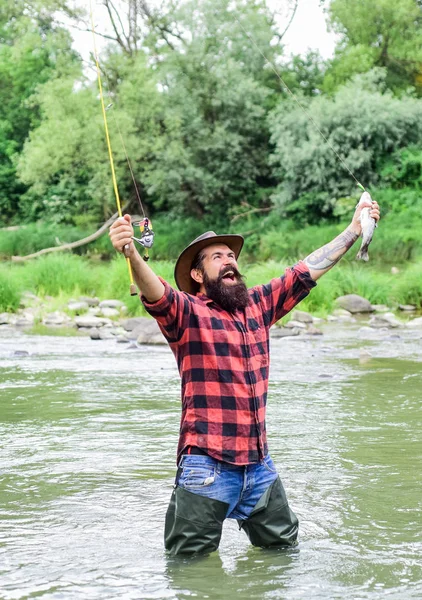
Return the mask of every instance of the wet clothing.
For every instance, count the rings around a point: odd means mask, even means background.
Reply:
[[[158,302],[150,303],[142,299],[146,309],[157,321],[175,356],[181,377],[182,395],[182,409],[178,456],[178,462],[186,446],[193,446],[201,449],[214,459],[236,465],[249,465],[262,461],[268,452],[265,418],[269,369],[269,328],[304,298],[315,284],[304,262],[299,262],[282,276],[272,280],[267,284],[254,287],[249,290],[250,303],[245,310],[228,313],[202,293],[195,296],[174,289],[164,281],[165,293]]]

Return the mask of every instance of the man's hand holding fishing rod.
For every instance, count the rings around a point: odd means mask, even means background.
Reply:
[[[265,416],[267,399],[270,351],[270,327],[290,311],[309,294],[317,279],[336,264],[362,234],[363,242],[358,257],[367,260],[367,247],[380,216],[378,204],[364,192],[348,227],[333,240],[267,283],[248,289],[238,268],[237,260],[243,245],[243,237],[235,234],[218,235],[211,231],[202,234],[185,248],[176,262],[174,275],[178,289],[157,276],[141,257],[133,243],[133,230],[129,215],[119,218],[110,228],[110,237],[114,247],[128,258],[146,310],[155,318],[176,359],[181,377],[182,410],[177,455],[177,474],[165,521],[165,547],[172,554],[190,555],[210,552],[218,548],[225,518],[235,519],[255,546],[268,548],[291,547],[297,545],[298,519],[289,506],[282,483],[268,450]]]
[[[131,218],[128,214],[116,220],[110,229],[110,238],[115,249],[124,254],[130,261],[134,279],[142,295],[152,303],[158,300],[164,295],[164,286],[160,280],[148,265],[142,258],[137,250],[133,241],[134,231],[131,222]]]

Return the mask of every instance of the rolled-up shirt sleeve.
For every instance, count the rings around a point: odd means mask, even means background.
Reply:
[[[312,279],[307,266],[302,260],[292,267],[286,269],[285,273],[280,277],[273,279],[267,284],[254,288],[260,295],[263,308],[264,320],[265,324],[269,327],[289,312],[308,295],[311,289],[316,286],[316,282]]]
[[[186,329],[189,312],[189,303],[187,295],[174,289],[170,284],[160,277],[159,278],[164,286],[164,294],[158,301],[151,303],[142,295],[141,300],[146,310],[157,322],[165,338],[170,342],[178,342]]]

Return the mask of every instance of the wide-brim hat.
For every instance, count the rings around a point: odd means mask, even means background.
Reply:
[[[228,234],[218,235],[212,231],[208,231],[195,239],[183,250],[178,259],[175,266],[174,276],[177,285],[180,290],[191,294],[195,294],[197,290],[197,285],[191,277],[190,273],[194,259],[201,250],[208,246],[221,243],[227,245],[234,253],[237,260],[244,243],[244,239],[241,235],[235,234]]]

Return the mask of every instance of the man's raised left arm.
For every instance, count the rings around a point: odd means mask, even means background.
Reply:
[[[378,222],[380,215],[379,207],[376,201],[369,202],[368,200],[367,204],[361,204],[356,209],[351,224],[339,235],[335,239],[319,249],[313,252],[304,259],[305,264],[308,266],[310,274],[313,280],[316,280],[332,268],[352,246],[360,236],[362,231],[360,217],[362,209],[367,206],[371,208],[370,216]]]

